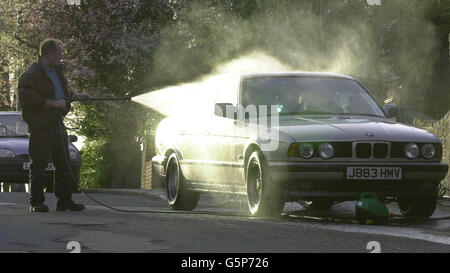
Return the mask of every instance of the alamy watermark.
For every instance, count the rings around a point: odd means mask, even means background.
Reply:
[[[268,110],[268,105],[250,105],[246,106],[240,105],[236,107],[230,104],[216,104],[215,115],[224,117],[235,120],[235,124],[240,128],[242,128],[244,135],[254,139],[258,139],[262,151],[274,151],[278,149],[280,137],[279,136],[279,113],[280,109],[278,105],[270,105],[270,113]],[[225,109],[225,115],[223,114]]]

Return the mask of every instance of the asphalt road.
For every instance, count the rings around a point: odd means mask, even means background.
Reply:
[[[265,219],[248,217],[244,200],[235,197],[225,196],[215,199],[207,196],[202,197],[198,209],[191,213],[175,213],[167,207],[165,201],[155,196],[95,193],[90,194],[95,198],[112,206],[128,210],[153,210],[155,213],[129,213],[113,211],[97,204],[80,194],[74,194],[73,199],[86,205],[87,209],[81,212],[55,212],[56,200],[52,194],[46,194],[46,204],[51,208],[49,213],[28,213],[28,194],[19,192],[11,193],[0,193],[0,252],[71,252],[69,242],[74,241],[75,249],[79,246],[82,252],[233,252],[370,252],[369,242],[375,241],[381,252],[443,252],[450,253],[450,220],[410,221],[400,218],[391,220],[386,226],[360,225],[353,222],[354,212],[354,202],[346,202],[334,206],[330,212],[320,213],[307,211],[295,203],[287,203],[284,215],[277,219]],[[443,202],[432,218],[450,216],[450,202]],[[390,213],[399,213],[395,205],[389,205]]]

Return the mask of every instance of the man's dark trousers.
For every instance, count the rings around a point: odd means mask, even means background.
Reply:
[[[30,172],[31,191],[30,198],[30,204],[33,205],[41,204],[45,201],[45,197],[43,191],[45,184],[45,170],[48,165],[48,157],[50,153],[55,169],[55,183],[54,188],[55,194],[59,201],[63,201],[71,198],[72,192],[72,187],[71,178],[67,164],[70,164],[68,145],[68,137],[65,129],[61,132],[57,125],[55,128],[39,131],[33,131],[30,133],[29,148],[29,155],[31,159]],[[61,128],[65,128],[61,122],[59,127]]]

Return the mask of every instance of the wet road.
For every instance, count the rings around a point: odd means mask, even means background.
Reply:
[[[51,208],[49,213],[29,213],[26,192],[0,193],[0,252],[69,252],[68,243],[74,241],[82,252],[285,252],[368,252],[368,242],[375,241],[379,244],[381,252],[450,252],[450,220],[410,221],[400,218],[392,219],[386,226],[361,225],[354,223],[354,202],[341,203],[333,207],[331,211],[322,213],[308,211],[296,203],[286,203],[284,215],[278,219],[261,219],[247,216],[245,200],[234,197],[221,196],[216,199],[206,196],[202,197],[197,209],[191,213],[174,213],[162,199],[150,196],[91,193],[93,197],[109,205],[126,210],[154,210],[154,213],[129,213],[112,211],[93,202],[83,195],[75,193],[74,200],[86,204],[87,210],[80,212],[55,212],[56,200],[52,194],[46,194],[46,204]],[[446,201],[441,204],[432,218],[450,216],[450,202]],[[390,213],[399,213],[395,205],[389,204]]]

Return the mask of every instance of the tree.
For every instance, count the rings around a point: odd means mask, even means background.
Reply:
[[[97,1],[82,1],[81,6],[69,6],[63,1],[44,1],[6,0],[2,20],[7,28],[2,33],[1,38],[6,46],[1,48],[1,56],[8,56],[10,60],[9,68],[16,75],[15,81],[28,65],[37,58],[37,49],[40,41],[47,37],[55,37],[65,42],[65,67],[72,92],[87,91],[93,95],[104,96],[131,96],[142,88],[142,78],[147,76],[151,66],[152,52],[157,44],[159,28],[169,23],[174,14],[172,4],[160,2],[145,3],[141,5],[138,1],[127,0]],[[76,106],[73,117],[67,122],[74,132],[87,136],[86,154],[97,154],[103,161],[93,162],[93,156],[87,157],[82,179],[93,181],[87,177],[96,171],[100,173],[98,185],[108,186],[112,185],[119,186],[126,176],[138,181],[139,165],[133,158],[139,158],[139,142],[145,130],[143,120],[148,120],[148,112],[137,106],[99,103],[87,106]],[[124,160],[123,154],[130,155]],[[16,86],[16,81],[10,84]]]

